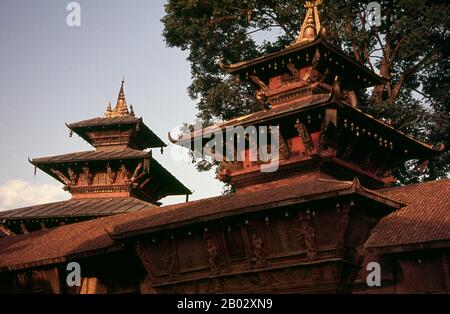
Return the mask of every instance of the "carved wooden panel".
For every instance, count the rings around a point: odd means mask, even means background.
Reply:
[[[268,246],[269,252],[276,255],[304,249],[301,245],[301,243],[298,238],[295,227],[292,221],[289,217],[284,217],[271,221],[269,224],[265,224],[265,231],[267,236]]]
[[[172,244],[167,240],[158,239],[147,243],[143,247],[142,252],[145,256],[148,263],[152,264],[148,266],[156,273],[153,275],[160,276],[169,274],[172,272],[176,271],[177,266],[178,262],[176,256],[173,251]],[[144,258],[140,255],[141,260]]]
[[[179,259],[180,267],[180,271],[187,271],[195,269],[200,267],[201,268],[208,267],[208,254],[207,247],[205,241],[202,236],[196,235],[184,237],[178,237],[175,242],[176,242],[176,246],[177,254]]]

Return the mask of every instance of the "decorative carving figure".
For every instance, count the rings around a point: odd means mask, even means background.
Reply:
[[[251,238],[251,244],[253,256],[252,261],[255,265],[262,266],[267,264],[267,252],[264,247],[263,240],[257,233],[257,231],[255,227],[254,226],[250,226]]]
[[[333,97],[334,97],[339,99],[343,97],[342,96],[340,85],[340,80],[338,76],[335,76],[335,78],[332,87],[332,93]]]
[[[317,70],[317,67],[319,63],[321,57],[320,53],[318,49],[317,48],[313,57],[311,65],[311,69],[303,78],[303,80],[308,82],[309,83],[317,81],[321,82],[324,78],[321,73]]]
[[[72,185],[76,185],[77,181],[77,175],[73,169],[69,167],[67,169],[70,181],[70,182]]]
[[[223,283],[221,279],[215,278],[213,280],[213,289],[214,293],[220,293],[222,292],[224,287],[223,288]]]
[[[297,119],[295,124],[294,125],[305,147],[305,154],[310,155],[314,153],[314,149],[312,141],[309,133],[304,124],[303,124]]]
[[[289,62],[289,63],[286,64],[286,66],[293,77],[295,81],[299,81],[301,79],[298,71],[294,64],[293,64]]]
[[[177,271],[177,257],[170,244],[166,243],[164,245],[164,254],[162,260],[168,272],[171,279],[172,281]]]
[[[264,258],[262,252],[262,239],[255,234],[257,233],[253,233],[252,236],[252,241],[253,253],[256,260],[256,262],[260,261]]]
[[[219,256],[218,249],[214,242],[212,238],[208,237],[206,240],[207,246],[207,250],[209,257],[209,262],[212,274],[213,273],[215,273],[219,272]]]
[[[299,212],[298,217],[299,227],[297,228],[300,240],[304,242],[306,248],[306,252],[307,256],[311,259],[317,257],[317,252],[316,241],[315,230],[311,223],[309,214],[304,215]]]
[[[84,166],[82,169],[85,176],[85,178],[87,185],[91,185],[92,183],[93,175],[90,171],[89,167],[88,166]]]
[[[106,165],[106,169],[107,175],[106,174],[107,183],[109,184],[113,184],[115,180],[115,173],[113,172],[111,167],[109,163]]]
[[[344,206],[340,219],[338,227],[337,240],[337,245],[340,247],[342,247],[344,241],[344,237],[346,232],[349,220],[349,206]]]
[[[119,171],[120,171],[121,176],[122,180],[126,183],[129,182],[129,172],[127,168],[123,163],[120,167]]]
[[[311,270],[311,277],[313,281],[317,281],[321,279],[322,277],[322,273],[320,269],[321,268],[315,267]]]

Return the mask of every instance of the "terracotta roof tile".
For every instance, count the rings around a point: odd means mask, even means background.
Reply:
[[[129,115],[125,115],[127,116],[113,117],[98,117],[77,122],[66,125],[71,129],[91,126],[105,125],[130,124],[137,123],[141,121],[142,119]]]
[[[0,271],[2,271],[41,265],[64,262],[66,259],[84,256],[87,256],[107,250],[115,250],[120,249],[109,236],[107,231],[110,231],[115,221],[114,216],[95,219],[83,222],[30,233],[16,236],[10,236],[0,239]]]
[[[10,268],[18,268],[27,267],[31,265],[56,263],[67,260],[67,256],[82,254],[93,254],[93,250],[103,250],[118,246],[109,235],[118,236],[126,232],[132,232],[151,229],[151,228],[170,227],[180,223],[191,221],[199,218],[203,220],[218,214],[229,215],[251,208],[269,208],[273,202],[292,199],[298,202],[315,198],[319,194],[334,193],[347,190],[351,192],[352,182],[325,180],[317,180],[302,184],[292,184],[240,195],[236,194],[216,197],[161,207],[156,207],[146,210],[106,217],[11,237],[0,239],[0,271]]]
[[[71,200],[38,205],[21,208],[0,212],[0,220],[25,219],[47,218],[70,217],[93,216],[104,216],[114,214],[129,212],[133,212],[150,208],[156,206],[154,205],[135,198],[97,198],[95,199],[71,199]]]
[[[352,182],[320,179],[298,184],[288,184],[269,189],[264,189],[247,193],[226,195],[162,207],[155,211],[123,216],[114,229],[113,235],[121,237],[127,234],[144,232],[161,229],[165,226],[171,226],[174,224],[181,224],[201,218],[202,220],[228,216],[240,212],[245,212],[255,208],[268,208],[283,201],[291,201],[299,202],[317,198],[321,194],[325,194],[345,190],[349,190],[352,186]]]
[[[365,245],[366,248],[409,245],[443,240],[450,241],[450,179],[433,181],[405,186],[380,190],[378,192],[391,198],[407,204],[408,205],[392,213],[381,219],[375,227]]]

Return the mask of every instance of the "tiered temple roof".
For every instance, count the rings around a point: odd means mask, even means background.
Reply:
[[[169,195],[189,195],[190,191],[152,157],[152,151],[148,148],[162,148],[167,145],[145,125],[142,118],[135,117],[134,110],[126,104],[123,82],[122,81],[116,105],[113,110],[108,104],[105,116],[68,124],[68,128],[93,146],[95,150],[38,158],[29,161],[34,165],[63,184],[65,189],[73,195],[71,200],[16,209],[0,213],[0,218],[7,227],[11,228],[17,233],[51,227],[57,225],[115,214],[151,208],[159,205],[158,200]]]

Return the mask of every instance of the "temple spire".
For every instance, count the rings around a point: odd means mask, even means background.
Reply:
[[[112,110],[110,109],[110,105],[109,105],[105,114],[106,117],[115,117],[129,115],[130,113],[125,99],[124,86],[124,79],[123,77],[121,84],[116,105],[114,109]]]
[[[299,35],[295,41],[294,44],[306,43],[314,40],[319,33],[321,28],[319,16],[318,11],[318,5],[322,4],[322,0],[314,0],[312,1],[305,1],[305,5],[304,5],[307,10]]]

